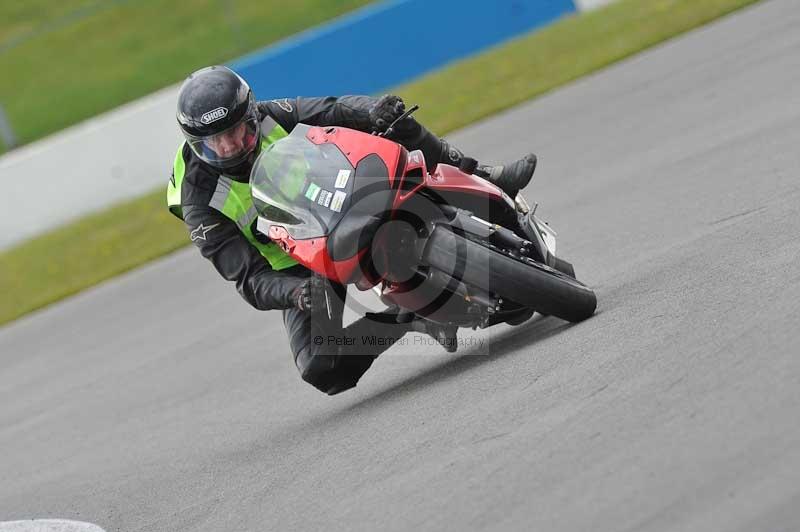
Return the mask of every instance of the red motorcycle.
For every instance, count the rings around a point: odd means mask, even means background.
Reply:
[[[537,217],[520,194],[514,200],[489,182],[443,163],[428,173],[423,153],[409,150],[386,138],[340,127],[313,127],[299,125],[285,138],[264,149],[255,162],[250,180],[251,192],[259,216],[257,228],[301,264],[334,282],[356,285],[360,290],[374,289],[386,305],[396,305],[426,319],[443,324],[482,328],[501,322],[519,324],[536,311],[573,322],[584,320],[596,311],[596,294],[575,278],[574,269],[567,261],[556,257],[556,233]]]

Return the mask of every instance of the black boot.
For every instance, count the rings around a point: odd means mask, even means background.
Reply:
[[[425,319],[419,318],[412,321],[412,330],[429,335],[437,341],[447,352],[452,353],[456,352],[458,346],[457,337],[457,326],[442,325]]]
[[[479,164],[477,160],[467,156],[460,150],[443,139],[434,138],[438,144],[438,158],[429,161],[430,171],[436,163],[443,162],[457,167],[465,173],[470,173],[487,180],[497,186],[513,199],[521,189],[528,185],[533,176],[537,163],[537,156],[531,153],[516,161],[505,165],[490,166]]]
[[[521,189],[528,185],[533,176],[537,163],[537,159],[535,155],[531,153],[512,163],[504,165],[492,166],[478,165],[474,172],[474,174],[485,179],[501,188],[505,193],[513,199]]]

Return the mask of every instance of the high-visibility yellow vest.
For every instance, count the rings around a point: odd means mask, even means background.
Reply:
[[[253,223],[257,218],[257,213],[250,192],[249,183],[238,182],[223,174],[218,177],[217,186],[209,205],[223,214],[234,222],[250,243],[254,245],[269,263],[274,270],[280,270],[288,268],[297,264],[295,260],[274,243],[263,243],[258,240],[252,230]],[[183,219],[181,208],[181,187],[185,171],[185,162],[183,158],[184,143],[179,148],[175,158],[173,171],[174,179],[170,180],[167,189],[167,202],[169,210],[178,218]],[[262,122],[261,150],[265,149],[278,140],[287,136],[287,132],[271,118],[267,117]],[[270,133],[263,134],[264,130]]]

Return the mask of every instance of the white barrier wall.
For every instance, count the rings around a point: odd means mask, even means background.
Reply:
[[[178,87],[170,87],[107,113],[98,116],[39,141],[15,150],[0,158],[0,182],[2,186],[0,197],[0,250],[82,215],[146,193],[158,186],[166,187],[176,150],[182,138],[174,119]]]
[[[575,0],[576,7],[581,11],[584,11],[598,8],[608,4],[616,0]]]

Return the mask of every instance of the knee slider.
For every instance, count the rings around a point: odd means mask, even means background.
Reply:
[[[318,355],[311,357],[307,357],[299,356],[296,361],[302,379],[324,393],[331,395],[350,389],[356,385],[357,379],[350,378],[337,367],[334,357],[329,355]]]

